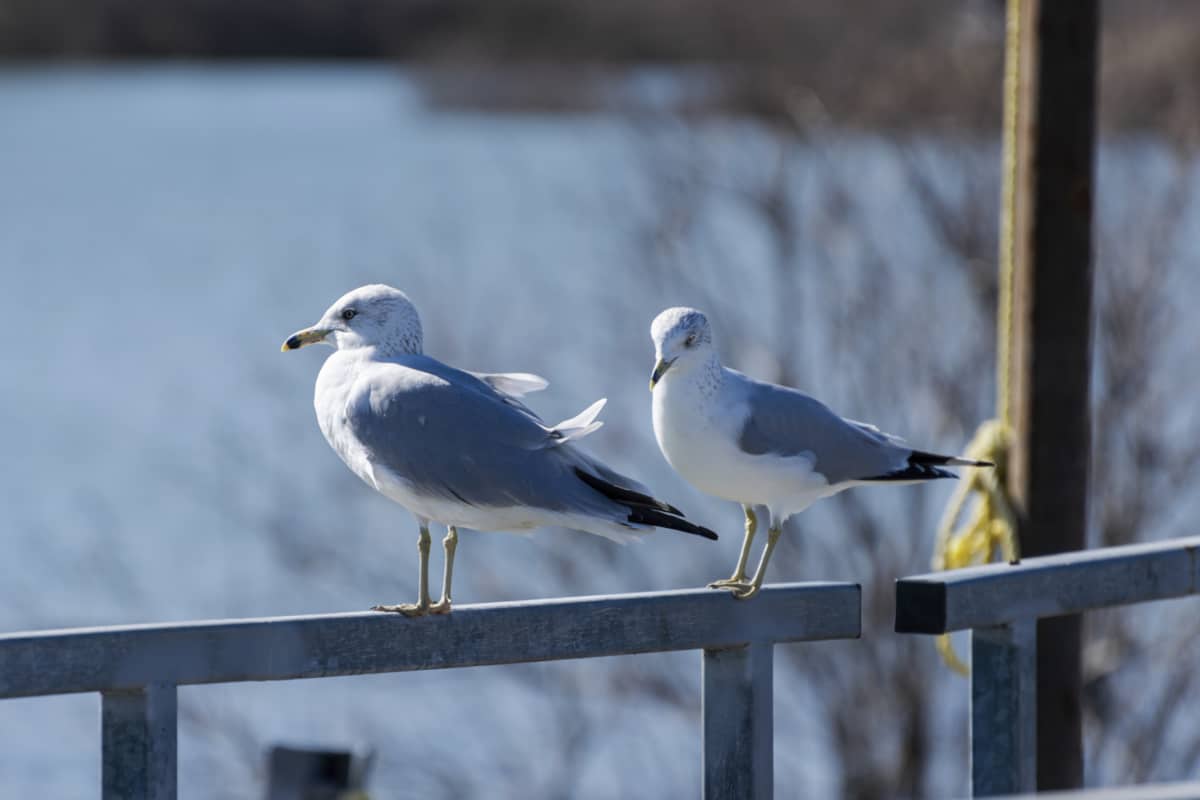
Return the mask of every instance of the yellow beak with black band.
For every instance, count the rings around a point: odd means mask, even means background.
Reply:
[[[674,363],[676,359],[659,359],[656,364],[649,383],[650,391],[653,391],[656,385],[663,376]]]
[[[287,352],[291,350],[296,350],[309,345],[323,342],[332,331],[330,329],[314,328],[311,328],[299,331],[288,338],[283,344],[281,348],[281,352]]]

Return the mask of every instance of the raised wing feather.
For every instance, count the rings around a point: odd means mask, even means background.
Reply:
[[[531,373],[479,373],[473,372],[469,374],[484,382],[497,391],[514,398],[522,397],[530,393],[541,391],[547,388],[549,383],[545,378]]]

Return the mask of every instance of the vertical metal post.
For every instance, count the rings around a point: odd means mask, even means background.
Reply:
[[[1036,620],[1030,619],[1003,626],[971,630],[971,699],[970,724],[972,797],[1026,793],[1035,791],[1037,771],[1037,650]]]
[[[177,792],[177,697],[175,685],[152,684],[141,689],[102,692],[102,797],[106,800],[175,800]]]
[[[773,792],[773,645],[768,642],[721,650],[705,650],[703,654],[703,783],[705,800],[771,800]]]
[[[1018,0],[1021,45],[1016,154],[1013,301],[1009,393],[1014,440],[1009,462],[1009,488],[1018,512],[1023,555],[1036,556],[1085,548],[1090,436],[1093,166],[1095,145],[1099,10],[1097,0],[1077,0],[1067,3],[1044,0]],[[1081,635],[1078,615],[1044,620],[1039,626],[1038,733],[1042,748],[1038,766],[1037,790],[1071,789],[1082,785]]]

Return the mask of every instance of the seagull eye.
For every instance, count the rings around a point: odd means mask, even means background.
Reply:
[[[349,309],[349,308],[342,311],[340,316],[343,320],[348,321],[352,319],[356,316],[358,312],[354,309]]]
[[[690,334],[685,340],[685,346],[691,348],[696,342],[696,334]]]

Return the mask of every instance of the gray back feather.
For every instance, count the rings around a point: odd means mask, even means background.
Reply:
[[[623,509],[583,483],[573,472],[573,467],[593,468],[593,463],[569,445],[558,442],[533,411],[472,375],[425,356],[409,355],[368,367],[360,377],[348,400],[347,419],[352,431],[367,450],[372,463],[411,483],[419,492],[484,507],[530,506],[548,510],[581,512],[611,517]]]

